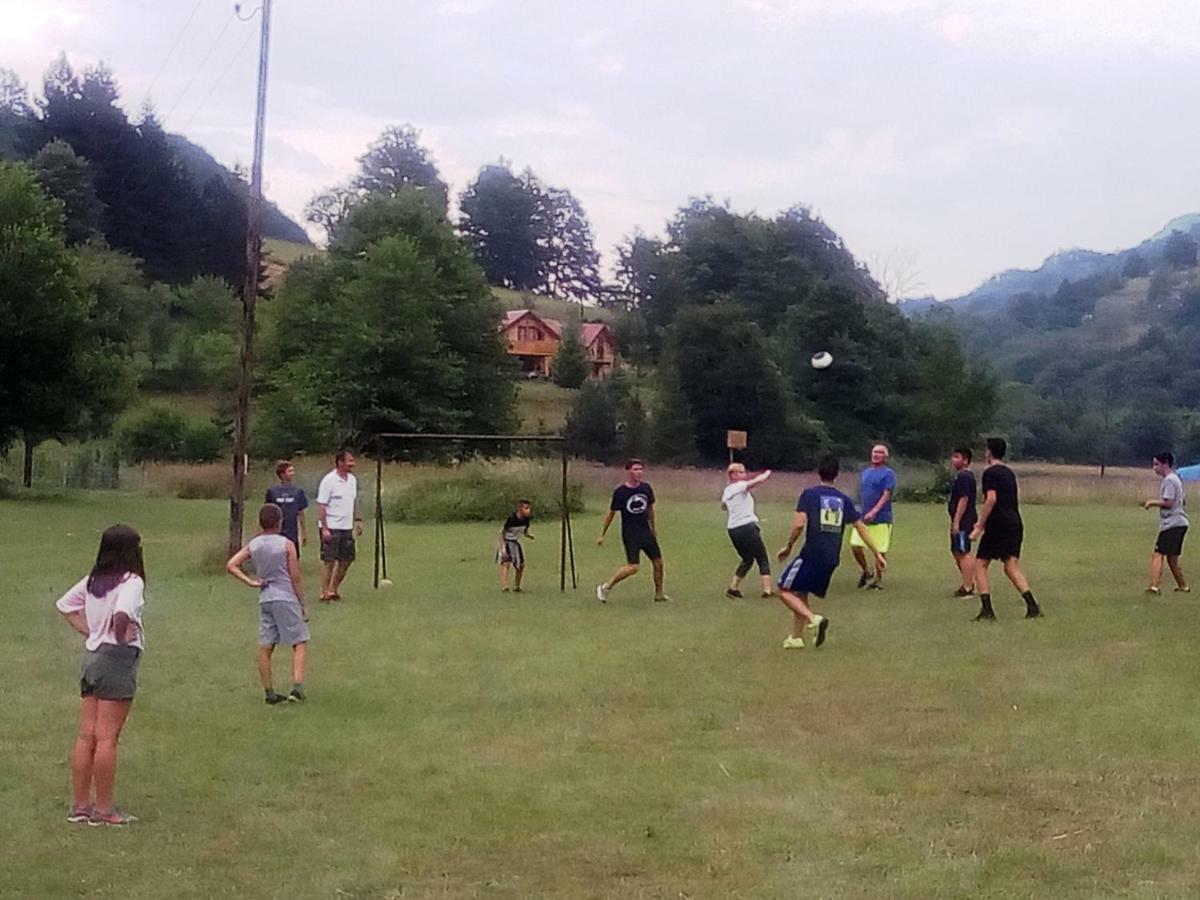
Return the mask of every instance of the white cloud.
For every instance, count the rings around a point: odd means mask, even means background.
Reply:
[[[483,11],[491,5],[492,0],[437,0],[436,8],[439,15],[447,17],[473,16]]]

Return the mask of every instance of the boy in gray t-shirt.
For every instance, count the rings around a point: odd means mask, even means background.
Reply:
[[[281,533],[283,514],[279,506],[269,503],[260,508],[259,521],[262,531],[227,562],[227,571],[248,586],[259,589],[259,643],[258,668],[267,703],[273,705],[287,700],[297,702],[305,700],[303,684],[309,633],[296,545]],[[276,693],[273,688],[271,661],[274,648],[281,642],[293,647],[292,664],[293,688],[287,696]],[[252,559],[257,577],[252,579],[240,568],[248,559]]]
[[[1145,501],[1142,506],[1146,509],[1157,508],[1159,512],[1159,530],[1150,565],[1150,584],[1146,592],[1159,595],[1164,557],[1176,583],[1176,592],[1190,592],[1179,562],[1184,538],[1188,529],[1185,490],[1181,479],[1174,469],[1174,457],[1169,451],[1153,456],[1153,470],[1162,478],[1159,497]]]

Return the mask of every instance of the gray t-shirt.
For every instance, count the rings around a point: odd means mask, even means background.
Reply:
[[[1160,494],[1161,499],[1165,501],[1173,501],[1171,508],[1161,507],[1159,511],[1159,531],[1164,531],[1171,528],[1188,526],[1189,522],[1186,510],[1186,500],[1184,487],[1182,481],[1177,473],[1171,472],[1162,479]]]
[[[260,603],[283,601],[288,602],[299,603],[293,588],[288,567],[288,547],[292,545],[289,539],[278,533],[258,535],[250,541],[249,546],[257,577],[263,582],[260,592]]]

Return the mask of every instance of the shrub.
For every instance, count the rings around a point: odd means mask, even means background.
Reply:
[[[562,485],[557,467],[532,463],[508,463],[504,464],[468,463],[451,474],[418,481],[393,497],[385,498],[385,513],[389,519],[404,522],[429,522],[502,521],[514,508],[517,499],[526,498],[532,502],[536,519],[558,519]],[[582,483],[573,481],[568,483],[568,511],[576,513],[584,510]]]
[[[131,462],[138,462],[179,459],[188,425],[187,421],[179,412],[160,406],[152,406],[130,419],[119,429],[118,442],[124,457]]]
[[[208,462],[221,457],[225,444],[225,437],[221,429],[212,422],[191,422],[180,413],[162,406],[152,406],[127,421],[118,431],[118,444],[124,457],[131,462],[164,461],[181,461]]]
[[[900,502],[927,503],[944,503],[948,501],[953,476],[949,470],[944,468],[939,468],[934,470],[932,477],[923,484],[919,483],[911,485],[907,485],[902,482],[894,493],[893,500]]]

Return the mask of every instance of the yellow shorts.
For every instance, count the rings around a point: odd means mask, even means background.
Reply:
[[[865,525],[867,531],[878,552],[885,554],[889,552],[893,527],[892,523],[875,523]],[[852,529],[850,535],[850,547],[856,547],[867,548],[856,529]]]

